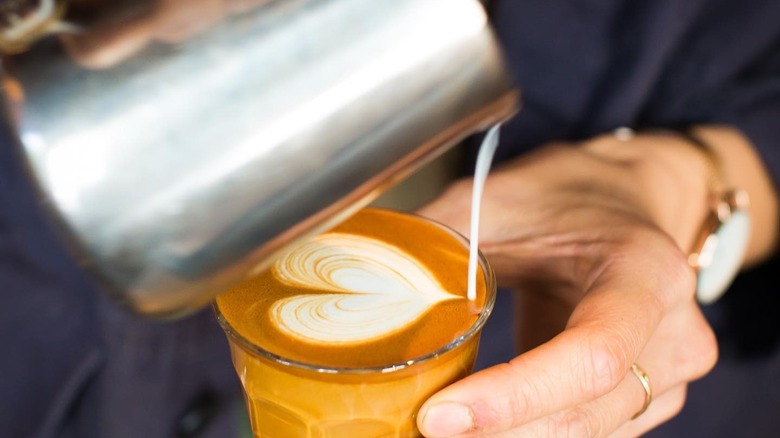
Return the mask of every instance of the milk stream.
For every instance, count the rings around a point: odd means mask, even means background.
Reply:
[[[478,261],[478,252],[480,209],[481,202],[485,181],[489,172],[491,165],[499,140],[499,134],[500,124],[497,124],[490,128],[483,141],[480,147],[476,163],[472,193],[471,215],[470,222],[470,241],[468,271],[467,296],[469,300],[474,301],[476,298],[476,284]]]

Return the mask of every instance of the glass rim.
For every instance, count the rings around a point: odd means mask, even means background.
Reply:
[[[495,275],[493,269],[482,252],[478,250],[478,262],[481,268],[485,281],[485,299],[482,311],[472,325],[463,333],[453,340],[436,350],[402,362],[386,365],[363,367],[338,367],[322,365],[301,361],[286,358],[266,350],[247,339],[231,326],[220,310],[216,300],[212,300],[212,306],[219,324],[223,330],[234,342],[247,351],[282,365],[323,374],[385,374],[400,371],[422,362],[426,362],[453,350],[477,334],[482,328],[493,310],[495,304],[497,291]],[[449,227],[437,221],[412,213],[398,211],[390,209],[372,207],[372,208],[415,217],[437,226],[447,232],[460,241],[468,250],[470,242],[466,237]]]

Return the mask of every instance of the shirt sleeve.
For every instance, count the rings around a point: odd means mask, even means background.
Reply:
[[[721,92],[716,94],[713,109],[712,121],[732,126],[741,131],[750,141],[761,157],[775,183],[776,187],[780,188],[780,66],[777,68],[764,72],[765,76],[755,77],[738,81],[728,86]],[[780,52],[780,44],[777,51]]]
[[[730,125],[746,135],[762,158],[777,187],[780,187],[780,27],[777,20],[780,15],[780,2],[762,0],[751,2],[749,7],[732,1],[713,0],[707,12],[699,17],[698,23],[693,27],[676,61],[687,65],[686,84],[677,90],[685,94],[685,88],[695,91],[688,95],[689,113],[701,115],[700,121]]]

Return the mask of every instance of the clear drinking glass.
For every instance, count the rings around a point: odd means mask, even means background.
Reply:
[[[329,368],[287,359],[274,354],[249,341],[231,326],[215,302],[214,307],[218,321],[226,333],[234,365],[243,387],[252,429],[255,437],[283,438],[291,437],[329,438],[414,437],[420,436],[416,423],[416,415],[423,402],[437,391],[471,373],[477,353],[481,330],[492,310],[495,301],[496,287],[493,271],[485,257],[480,253],[479,262],[485,282],[485,294],[484,304],[472,326],[464,333],[458,334],[444,347],[402,363],[392,363],[385,366],[363,368],[357,367]],[[467,247],[468,241],[459,234],[436,223]]]

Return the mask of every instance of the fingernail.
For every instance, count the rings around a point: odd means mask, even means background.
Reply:
[[[448,402],[434,405],[428,408],[423,414],[421,424],[423,431],[430,437],[448,437],[464,433],[474,429],[475,425],[473,414],[468,407],[457,403]]]

